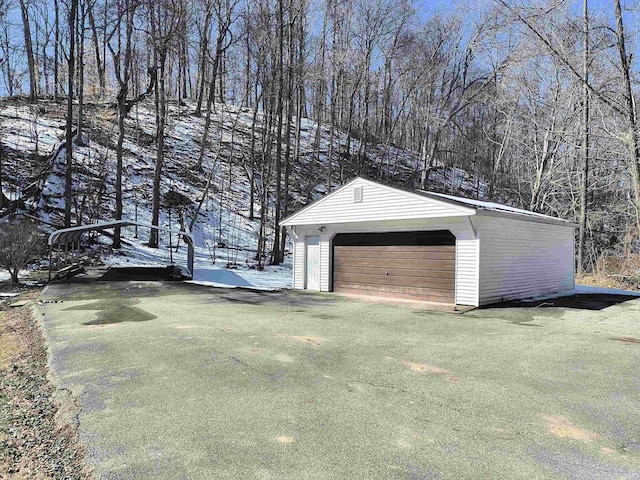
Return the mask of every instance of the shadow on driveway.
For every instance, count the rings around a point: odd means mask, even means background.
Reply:
[[[587,310],[599,311],[609,307],[633,300],[638,300],[640,296],[613,294],[574,294],[576,295],[565,296],[540,300],[528,300],[510,301],[481,307],[481,309],[520,308],[565,308]]]

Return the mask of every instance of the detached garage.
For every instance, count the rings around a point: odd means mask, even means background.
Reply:
[[[283,221],[294,242],[293,288],[414,299],[444,303],[475,306],[567,290],[574,288],[574,224],[560,219],[503,205],[417,190],[406,191],[360,178],[356,178]]]

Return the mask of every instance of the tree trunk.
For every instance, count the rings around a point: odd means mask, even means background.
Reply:
[[[179,56],[181,67],[178,77],[182,79],[182,85],[178,84],[178,100],[185,99],[188,97],[187,79],[189,72],[187,26],[186,21],[183,21],[181,32],[181,36],[179,50]],[[180,94],[181,87],[182,89]]]
[[[14,74],[9,61],[4,61],[3,63],[5,67],[6,81],[7,88],[9,97],[13,97],[14,93]],[[3,29],[3,53],[6,59],[8,58],[12,47],[9,38],[9,28],[6,24]]]
[[[223,51],[219,63],[219,67],[218,65],[219,70],[217,76],[219,84],[218,88],[219,98],[219,102],[224,105],[226,103],[225,80],[225,75],[226,53],[227,52]]]
[[[29,95],[30,101],[34,102],[37,101],[38,86],[37,81],[36,66],[33,48],[28,10],[24,0],[20,0],[21,18],[22,16],[24,39],[24,43],[27,59],[29,74],[30,91]],[[73,25],[70,23],[70,32],[74,32]],[[76,9],[77,7],[77,0],[72,0],[72,3],[76,3]],[[70,49],[72,42],[70,39]],[[72,10],[74,8],[72,4]]]
[[[274,218],[274,240],[270,263],[276,265],[282,263],[283,259],[283,253],[280,249],[280,222],[282,198],[282,138],[283,116],[284,75],[284,0],[278,0],[278,56],[277,60],[278,68],[278,87],[276,113],[277,117],[276,138],[276,192]]]
[[[159,66],[160,74],[157,85],[155,99],[156,97],[157,146],[156,161],[153,180],[152,209],[152,225],[159,226],[160,194],[160,188],[162,169],[164,157],[164,150],[166,109],[165,73],[166,51],[162,50],[159,54],[154,52],[155,59],[159,59],[160,67]],[[159,239],[158,230],[152,229],[150,233],[149,243],[149,247],[154,248],[158,248],[159,244]]]
[[[85,3],[83,0],[80,4],[81,12],[78,16],[78,62],[78,83],[77,87],[78,93],[78,103],[76,144],[81,146],[84,145],[83,135],[84,125],[84,117],[83,113],[84,99],[84,50],[85,32],[84,28],[86,21],[86,12]]]
[[[637,126],[637,118],[631,80],[631,62],[626,50],[626,39],[620,3],[620,0],[614,0],[615,8],[615,14],[617,26],[617,39],[618,49],[622,73],[622,80],[627,106],[627,121],[631,136],[631,148],[632,157],[630,160],[630,171],[632,179],[634,191],[634,203],[636,218],[636,227],[638,232],[640,232],[640,138]]]
[[[216,52],[213,63],[212,74],[209,85],[206,109],[205,122],[200,150],[196,166],[197,170],[202,170],[205,150],[207,150],[208,140],[211,122],[211,115],[214,105],[216,85],[216,75],[221,57],[225,49],[224,42],[228,26],[227,28],[219,30],[216,42]]]
[[[104,97],[106,86],[105,77],[105,73],[101,59],[100,48],[94,14],[93,10],[94,4],[90,2],[89,6],[88,13],[89,22],[92,33],[92,37],[95,55],[98,76],[99,84],[99,93],[100,97]]]
[[[125,35],[124,58],[122,58],[121,44],[119,40],[121,33],[119,24],[118,29],[118,50],[116,51],[109,45],[113,58],[115,72],[119,87],[117,95],[118,115],[118,136],[116,148],[116,172],[115,191],[116,205],[114,219],[117,221],[122,219],[123,207],[122,181],[123,177],[123,146],[125,135],[126,125],[125,121],[132,107],[127,101],[132,70],[132,41],[134,13],[137,4],[131,4],[129,0],[124,1],[124,12],[120,12],[124,18]],[[114,232],[112,248],[117,249],[121,248],[121,230],[118,226]],[[154,73],[149,87],[153,89],[156,77]],[[137,97],[134,101],[139,101],[144,95]]]
[[[588,85],[589,79],[589,59],[590,55],[589,36],[589,21],[588,0],[583,0],[583,96],[583,116],[582,120],[583,134],[582,148],[583,164],[583,169],[581,181],[580,196],[579,233],[579,238],[577,256],[577,273],[582,274],[584,270],[584,257],[586,237],[587,219],[587,200],[589,180],[589,157],[590,139],[589,132],[590,102]]]
[[[251,90],[252,92],[251,83],[251,57],[250,38],[248,30],[245,36],[245,53],[246,57],[245,70],[245,84],[246,96],[245,105],[248,109],[251,105]]]
[[[293,112],[295,103],[294,86],[294,67],[295,56],[294,33],[293,31],[295,23],[293,12],[293,3],[291,0],[288,6],[289,12],[288,35],[288,44],[289,56],[287,72],[288,73],[287,82],[287,111],[284,137],[284,141],[286,145],[285,154],[284,183],[283,208],[282,215],[284,219],[288,215],[289,197],[289,189],[291,165],[291,139],[290,130],[293,118]],[[286,239],[287,233],[285,227],[282,226],[280,251],[283,259],[286,246]],[[300,21],[303,21],[300,15]]]
[[[115,219],[117,221],[122,219],[123,207],[122,182],[123,172],[123,145],[125,134],[126,103],[127,87],[121,86],[118,95],[118,136],[116,150],[116,158],[117,162],[116,171],[116,175],[115,194],[116,198]],[[121,232],[120,228],[116,228],[113,236],[112,248],[117,249],[121,248]]]
[[[431,142],[429,150],[429,155],[428,162],[426,157],[423,156],[423,171],[422,171],[420,187],[422,190],[426,190],[428,187],[430,174],[435,162],[435,156],[440,135],[440,129],[438,128]],[[426,149],[427,148],[423,149],[423,154],[426,153]],[[428,129],[427,132],[425,135],[428,135]],[[425,137],[425,143],[427,140]]]
[[[3,189],[3,181],[2,183],[3,175],[2,177],[3,169],[3,164],[4,150],[1,146],[0,149],[0,212],[8,203],[4,194]]]
[[[258,96],[255,103],[252,119],[251,129],[250,152],[250,162],[248,178],[250,183],[250,196],[249,217],[250,221],[254,219],[255,187],[255,138],[258,108],[260,99]]]
[[[75,28],[78,0],[71,0],[69,19],[69,39],[68,76],[67,107],[66,132],[65,146],[66,152],[65,194],[65,212],[64,216],[65,228],[71,227],[72,180],[73,134],[73,97],[74,87],[75,57],[75,36],[73,33]]]
[[[208,52],[209,48],[208,45],[209,31],[211,27],[211,17],[212,15],[208,4],[207,6],[200,48],[200,68],[198,80],[199,80],[196,108],[194,114],[197,116],[201,116],[202,104],[204,97],[208,67]]]
[[[59,0],[54,0],[54,18],[55,30],[54,53],[54,99],[57,103],[60,89],[59,88],[60,84],[59,79],[59,47],[60,39],[59,16]]]

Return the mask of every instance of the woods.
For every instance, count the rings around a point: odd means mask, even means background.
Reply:
[[[122,219],[128,199],[123,194],[125,143],[131,130],[130,113],[141,102],[152,102],[156,120],[151,223],[162,222],[162,197],[170,187],[164,181],[166,126],[172,105],[204,121],[195,168],[206,180],[205,191],[193,202],[191,226],[215,183],[249,183],[248,218],[260,221],[256,258],[276,264],[283,262],[286,233],[279,223],[288,213],[357,175],[400,185],[493,200],[575,221],[579,226],[576,255],[578,272],[595,270],[601,257],[633,253],[640,233],[640,136],[637,116],[636,5],[615,0],[611,3],[492,0],[481,5],[462,2],[433,9],[412,1],[368,0],[160,0],[0,0],[0,89],[5,97],[23,96],[33,105],[45,98],[66,103],[66,152],[64,226],[74,225],[74,148],[87,134],[87,103],[113,105],[113,128],[109,131],[116,153],[114,204],[105,219]],[[219,157],[225,154],[223,134],[211,120],[223,104],[239,107],[253,118],[250,146],[234,146],[243,178],[213,176]],[[312,151],[302,151],[303,136],[312,134]],[[8,178],[0,158],[0,186]],[[158,247],[156,233],[152,232],[148,246]],[[115,232],[113,247],[120,248],[120,232]],[[8,201],[0,191],[0,207]],[[303,118],[314,123],[310,132]]]

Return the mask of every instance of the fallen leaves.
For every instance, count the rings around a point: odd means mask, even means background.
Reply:
[[[444,374],[451,373],[450,371],[445,369],[425,364],[407,361],[408,360],[401,360],[400,362],[404,365],[408,367],[412,371],[419,373]]]
[[[539,414],[547,423],[548,433],[557,437],[561,438],[586,442],[591,442],[600,438],[599,434],[581,428],[575,425],[565,417],[543,414]]]
[[[307,343],[312,344],[316,346],[320,346],[323,339],[321,337],[311,336],[292,336],[291,338],[295,340],[300,341]]]

